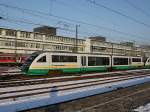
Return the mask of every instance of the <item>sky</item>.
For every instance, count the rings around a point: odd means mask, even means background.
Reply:
[[[140,44],[149,44],[150,42],[150,0],[0,0],[0,16],[4,18],[0,20],[0,27],[11,28],[28,31],[32,31],[35,27],[47,25],[47,26],[58,27],[57,35],[60,35],[70,37],[75,37],[75,33],[76,25],[78,28],[78,38],[85,39],[92,36],[103,36],[107,38],[107,41],[119,42],[123,42],[127,41],[134,42]],[[23,10],[27,8],[29,10]]]

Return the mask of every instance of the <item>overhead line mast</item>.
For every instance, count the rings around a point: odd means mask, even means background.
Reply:
[[[76,25],[76,34],[75,38],[76,36],[75,43],[75,51],[77,54],[78,50],[78,27],[81,25]]]

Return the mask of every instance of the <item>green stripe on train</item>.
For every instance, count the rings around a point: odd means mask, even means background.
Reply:
[[[107,67],[89,67],[87,68],[66,68],[52,69],[28,69],[30,70],[26,73],[29,75],[44,75],[48,74],[48,71],[51,70],[59,70],[64,72],[62,73],[78,73],[86,71],[84,72],[93,71],[97,72],[96,71],[98,72],[102,72],[107,71]]]
[[[135,69],[144,68],[146,67],[138,66],[130,65],[127,65],[123,66],[113,66],[112,69],[115,70],[128,70]],[[148,68],[148,67],[147,66],[147,68]]]
[[[62,73],[73,73],[88,72],[92,71],[95,72],[103,72],[107,71],[107,67],[86,67],[84,68],[66,68],[52,69],[28,69],[30,70],[26,73],[29,75],[47,75],[49,70],[59,70],[64,72]],[[127,70],[140,68],[136,66],[131,66],[127,65],[125,66],[113,66],[112,69],[115,70]],[[146,66],[143,68],[150,68],[150,66]]]
[[[150,67],[150,65],[145,65],[144,68],[149,69]]]
[[[113,66],[112,69],[115,70],[125,70],[132,69],[132,67],[127,65],[125,66]]]

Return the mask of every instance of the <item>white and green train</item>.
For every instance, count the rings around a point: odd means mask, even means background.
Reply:
[[[35,52],[28,58],[22,66],[21,69],[24,72],[29,75],[43,75],[65,73],[71,73],[90,72],[102,72],[107,71],[111,68],[113,70],[124,70],[140,68],[149,68],[150,64],[150,60],[148,57],[145,62],[144,62],[142,57],[134,57],[124,56],[120,56],[112,55],[114,56],[108,55],[97,54],[79,53],[59,52]]]

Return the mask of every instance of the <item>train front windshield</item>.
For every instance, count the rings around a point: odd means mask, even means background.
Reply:
[[[34,54],[30,54],[32,55],[28,58],[27,59],[23,64],[21,67],[21,69],[23,72],[27,72],[34,59],[40,54],[38,53],[32,53]]]

